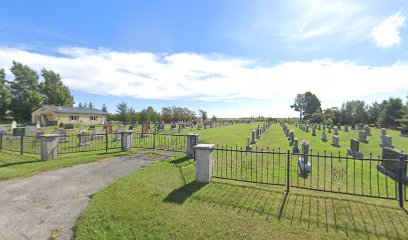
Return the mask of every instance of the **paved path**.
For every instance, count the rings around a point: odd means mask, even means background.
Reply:
[[[157,157],[168,158],[175,154],[171,152],[160,153],[152,158],[147,158],[146,152],[134,156],[130,156],[113,158],[87,164],[83,164],[43,173],[35,176],[23,179],[0,181],[0,239],[47,239],[55,237],[59,239],[71,239],[73,235],[72,227],[91,199],[91,195],[97,192],[118,178],[132,173],[139,170],[145,166],[152,164]]]

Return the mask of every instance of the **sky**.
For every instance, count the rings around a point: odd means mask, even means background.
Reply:
[[[2,2],[2,12],[0,16],[0,68],[6,69],[7,79],[14,79],[9,70],[13,60],[27,65],[39,72],[43,67],[60,73],[63,81],[71,90],[77,103],[91,101],[97,108],[106,103],[110,112],[115,112],[117,104],[123,101],[138,111],[152,105],[157,111],[166,106],[182,106],[197,111],[201,109],[206,110],[209,116],[226,117],[246,117],[257,116],[286,117],[299,116],[290,107],[298,93],[310,91],[320,99],[323,108],[336,107],[349,100],[364,100],[367,104],[393,97],[399,97],[405,100],[408,93],[408,31],[407,24],[408,2],[401,0],[363,0],[359,1],[321,0],[263,1],[259,0],[135,1],[95,1],[91,0],[51,1],[28,1],[15,0]]]

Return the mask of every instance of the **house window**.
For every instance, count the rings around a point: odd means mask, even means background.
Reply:
[[[79,116],[71,115],[69,117],[70,121],[78,121],[79,120]]]
[[[90,116],[90,120],[92,121],[96,121],[97,120],[97,116]]]

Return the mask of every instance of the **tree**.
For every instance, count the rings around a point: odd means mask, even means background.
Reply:
[[[316,110],[312,115],[310,119],[311,122],[316,123],[320,123],[324,121],[324,116],[320,110]]]
[[[319,99],[314,94],[310,92],[307,92],[303,94],[297,94],[296,99],[295,97],[295,102],[293,105],[289,106],[296,111],[298,111],[300,116],[301,121],[303,117],[306,120],[308,120],[316,110],[321,109],[321,103]]]
[[[12,103],[9,108],[13,113],[14,117],[18,120],[22,120],[29,121],[31,117],[31,113],[34,109],[39,107],[43,102],[43,98],[39,90],[39,77],[37,73],[33,70],[27,66],[17,62],[13,61],[13,65],[10,70],[15,77],[13,81],[10,81],[10,91],[13,96]]]
[[[83,108],[88,108],[88,105],[86,101],[83,105]]]
[[[104,104],[102,104],[101,111],[106,112],[104,113],[108,113],[108,109],[106,105]]]
[[[93,103],[90,101],[89,106],[90,109],[93,109],[94,107]]]
[[[129,107],[129,119],[131,123],[131,124],[135,124],[137,121],[137,114],[135,110],[131,107],[130,109]]]
[[[173,114],[172,109],[169,107],[162,107],[161,112],[161,120],[165,122],[166,123],[170,123],[172,120],[173,116],[172,116]]]
[[[202,120],[205,121],[207,120],[207,112],[203,110],[200,109],[199,111],[199,115]]]
[[[211,119],[213,123],[214,121],[214,123],[217,122],[217,119],[215,115],[213,115]]]
[[[351,100],[353,101],[348,101],[342,105],[342,109],[340,110],[344,111],[345,122],[350,124],[361,123],[366,123],[368,118],[367,113],[367,108],[364,101],[358,100]]]
[[[5,73],[4,69],[0,69],[0,119],[5,117],[6,112],[10,106],[10,105],[12,101],[12,96],[10,92],[10,87],[8,83],[5,78]]]
[[[43,68],[41,71],[41,74],[44,80],[44,81],[40,83],[40,88],[41,94],[45,95],[45,104],[60,106],[66,106],[71,107],[74,103],[74,98],[71,93],[68,87],[64,85],[61,79],[60,74],[54,72],[54,71]]]
[[[372,105],[368,106],[367,111],[367,117],[368,123],[372,123],[371,124],[377,123],[379,117],[382,110],[384,106],[384,102],[382,103],[380,103],[374,102]]]
[[[128,122],[129,117],[128,116],[128,112],[129,110],[127,104],[125,102],[121,102],[116,106],[118,115],[118,120],[123,122],[123,124],[127,124],[125,123]]]
[[[384,102],[384,106],[378,118],[378,123],[383,126],[391,127],[395,127],[400,123],[396,120],[398,119],[402,119],[403,117],[404,106],[402,100],[399,98],[390,98]]]
[[[83,108],[82,103],[80,101],[78,104],[78,108]]]

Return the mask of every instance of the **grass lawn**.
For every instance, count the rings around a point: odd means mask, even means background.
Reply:
[[[205,185],[195,182],[195,162],[180,155],[173,160],[158,161],[153,165],[138,172],[122,178],[95,195],[92,201],[76,224],[75,231],[75,239],[272,239],[344,239],[377,238],[408,239],[408,213],[398,207],[397,201],[333,194],[327,194],[309,190],[291,189],[290,194],[285,194],[284,187],[215,179],[209,184]]]
[[[198,130],[192,131],[187,131],[190,133],[194,133],[199,134],[199,140],[203,140],[207,143],[215,144],[221,146],[225,146],[227,145],[231,147],[235,147],[236,146],[245,148],[247,141],[247,137],[252,135],[252,130],[255,130],[257,128],[258,124],[262,125],[262,123],[252,123],[248,124],[245,123],[241,124],[237,124],[226,126],[217,127]]]
[[[86,163],[99,160],[105,158],[127,155],[133,155],[143,150],[141,149],[132,149],[132,151],[127,152],[123,152],[119,149],[110,149],[107,154],[103,151],[85,152],[69,154],[60,154],[58,159],[54,160],[42,161],[39,155],[33,155],[27,154],[21,155],[18,153],[7,151],[0,151],[0,180],[1,180],[19,177],[25,177],[37,174],[44,171],[48,171],[70,166],[77,164]]]

